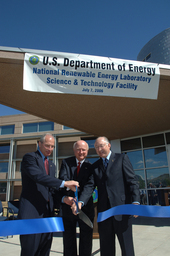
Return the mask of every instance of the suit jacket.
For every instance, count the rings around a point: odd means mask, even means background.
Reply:
[[[61,166],[59,176],[59,178],[67,181],[68,180],[74,180],[78,181],[80,186],[78,189],[78,200],[84,202],[84,206],[82,207],[82,211],[87,214],[88,217],[92,219],[94,218],[94,211],[92,194],[94,187],[94,183],[92,167],[91,163],[87,160],[84,161],[80,169],[78,177],[77,176],[77,167],[76,158],[74,157],[70,157],[68,158],[63,160]],[[73,215],[69,205],[63,204],[62,205],[62,211],[63,217],[66,217],[70,215]],[[65,188],[63,195],[68,196],[75,197],[74,193],[70,189],[68,192]]]
[[[98,189],[98,204],[97,206],[98,212],[102,212],[111,208],[115,206],[126,204],[130,204],[136,201],[140,202],[139,188],[133,168],[127,155],[125,154],[117,154],[111,153],[111,154],[107,168],[107,170],[104,169],[103,162],[102,158],[101,158],[93,164],[94,172],[94,178],[95,184]],[[115,216],[116,220],[121,220],[122,216]]]
[[[62,182],[61,180],[55,178],[55,166],[49,159],[49,175],[47,175],[45,170],[44,163],[39,151],[29,153],[24,156],[21,164],[22,184],[22,190],[20,198],[20,204],[18,217],[21,219],[42,218],[49,208],[51,215],[47,217],[53,216],[54,201],[53,200],[54,189],[58,190]]]

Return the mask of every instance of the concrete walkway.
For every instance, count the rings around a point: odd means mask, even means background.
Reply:
[[[136,256],[170,256],[170,219],[162,219],[140,218],[133,220],[133,233],[135,252]],[[14,236],[13,238],[9,237],[5,239],[0,238],[0,255],[7,256],[20,256],[20,251],[19,236]],[[55,233],[51,250],[50,256],[58,256],[63,255],[62,233]],[[99,245],[99,239],[93,239],[93,245],[92,256],[100,256]],[[121,252],[119,246],[118,241],[116,241],[117,245],[116,246],[116,256],[121,256]]]

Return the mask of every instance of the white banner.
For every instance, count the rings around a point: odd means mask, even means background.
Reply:
[[[160,73],[158,64],[118,59],[103,57],[56,52],[56,53],[45,55],[26,53],[24,63],[24,79],[23,86],[24,90],[40,92],[59,93],[76,94],[91,95],[110,96],[129,97],[136,98],[157,99],[158,93]]]

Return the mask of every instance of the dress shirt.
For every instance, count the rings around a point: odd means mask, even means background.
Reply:
[[[85,160],[85,159],[81,161],[79,161],[76,157],[76,162],[78,167],[78,163],[80,162],[80,169],[82,165]],[[78,201],[82,203],[82,208],[84,206],[84,202],[82,201]]]
[[[38,147],[38,150],[40,153],[43,159],[43,163],[45,160],[45,158],[47,158],[49,162],[49,157],[45,157],[42,153]],[[64,185],[65,181],[63,180],[60,186],[60,188],[64,188]]]
[[[81,161],[79,161],[76,157],[76,161],[77,167],[79,162],[80,162],[80,169],[82,165],[85,160],[85,159]]]
[[[79,162],[80,162],[80,169],[82,165],[85,160],[85,159],[81,161],[79,161],[76,157],[76,161],[77,167]],[[63,196],[61,201],[62,201],[63,204],[64,202],[64,198],[67,196]],[[84,202],[82,201],[78,201],[82,203],[82,208],[84,206]],[[67,190],[70,190],[68,187]],[[62,185],[62,184],[61,183],[61,185]]]
[[[49,157],[45,157],[39,149],[38,150],[40,153],[43,159],[43,163],[45,160],[45,158],[47,158],[49,162]]]
[[[109,161],[111,155],[111,151],[110,151],[107,157],[106,157],[109,163]],[[105,161],[105,158],[102,158],[103,162]]]

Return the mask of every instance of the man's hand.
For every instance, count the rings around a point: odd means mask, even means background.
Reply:
[[[78,206],[79,210],[80,211],[82,207],[82,203],[80,202],[78,202]]]
[[[133,215],[133,217],[137,218],[139,216],[137,215]],[[132,203],[135,205],[139,205],[139,203]]]
[[[74,202],[74,198],[72,197],[65,196],[63,200],[64,203],[68,205],[72,206],[73,202]]]
[[[80,211],[82,207],[82,203],[81,202],[78,202],[78,209],[77,209],[76,201],[75,201],[76,199],[73,202],[72,206],[71,206],[72,212],[74,215],[77,215]],[[78,211],[77,211],[78,210]]]
[[[73,214],[76,215],[78,214],[77,210],[77,206],[75,200],[74,200],[72,205],[71,208]]]
[[[70,189],[75,192],[76,190],[76,186],[79,187],[79,183],[77,181],[71,180],[69,181],[65,181],[64,186],[69,188]]]

